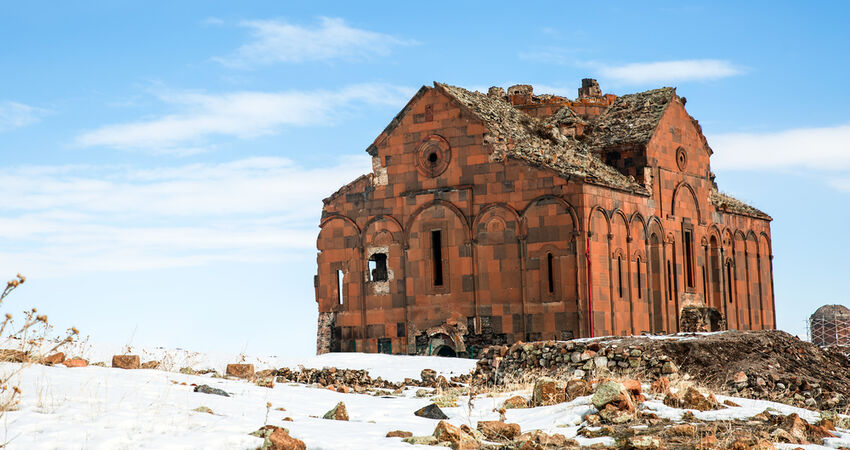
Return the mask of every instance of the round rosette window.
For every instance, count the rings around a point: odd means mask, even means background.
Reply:
[[[687,155],[683,147],[677,149],[676,155],[676,159],[677,165],[680,171],[684,171],[687,166]]]
[[[416,160],[417,169],[424,175],[430,177],[436,177],[443,173],[447,168],[451,159],[451,150],[449,144],[443,137],[436,135],[431,135],[423,140],[418,149]]]

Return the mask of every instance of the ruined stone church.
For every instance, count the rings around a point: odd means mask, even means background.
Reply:
[[[712,151],[697,122],[685,109],[686,100],[669,87],[621,96],[603,94],[595,80],[584,79],[576,99],[534,93],[530,85],[491,88],[487,94],[439,83],[422,87],[366,150],[372,156],[372,172],[355,179],[324,200],[318,240],[318,272],[314,281],[319,311],[317,349],[318,353],[346,351],[473,356],[484,346],[525,341],[722,329],[758,330],[775,327],[770,216],[719,191],[709,164]]]

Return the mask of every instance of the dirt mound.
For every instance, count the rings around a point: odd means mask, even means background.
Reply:
[[[782,331],[769,330],[748,332],[733,331],[702,336],[692,339],[658,341],[649,352],[667,355],[678,365],[681,372],[687,373],[701,383],[722,392],[753,398],[759,398],[828,409],[846,406],[850,395],[850,359],[844,353],[829,349],[822,349]],[[736,380],[735,375],[742,371],[746,376]]]
[[[514,344],[510,346],[493,346],[484,351],[473,376],[474,383],[500,383],[507,379],[545,374],[590,378],[609,375],[640,376],[649,381],[664,375],[688,377],[692,380],[719,393],[773,401],[815,409],[842,411],[850,405],[850,358],[842,352],[831,349],[822,349],[782,331],[767,330],[763,331],[733,331],[705,334],[680,334],[671,336],[633,337],[609,337],[568,341],[551,341]]]

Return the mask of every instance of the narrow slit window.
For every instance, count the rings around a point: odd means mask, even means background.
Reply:
[[[623,298],[623,294],[622,271],[622,257],[618,256],[617,260],[618,280],[618,293],[620,298]]]
[[[708,296],[707,289],[707,282],[706,269],[704,265],[702,268],[703,289],[703,293],[705,298],[709,297]]]
[[[636,273],[636,277],[637,293],[638,299],[642,299],[642,291],[641,268],[641,261],[639,258],[636,265],[637,267]]]
[[[726,266],[727,270],[727,296],[729,300],[729,303],[733,303],[733,292],[732,277],[733,275],[731,265],[729,262]]]
[[[672,300],[672,292],[673,288],[672,285],[672,266],[670,261],[668,259],[667,264],[667,300],[670,301]]]
[[[692,232],[689,230],[684,230],[684,241],[686,280],[687,285],[690,289],[695,287],[695,277],[693,265],[693,245]]]
[[[433,230],[431,233],[432,261],[433,265],[433,282],[434,286],[443,286],[443,273],[442,250],[442,245],[441,230]]]
[[[385,253],[374,253],[369,260],[369,269],[370,281],[374,282],[383,281],[388,281],[387,256]]]
[[[344,297],[343,293],[344,283],[344,273],[340,270],[336,270],[337,288],[337,298],[339,306],[344,304]]]
[[[554,258],[552,253],[547,253],[547,261],[548,283],[548,290],[549,294],[554,293],[554,272],[553,268],[554,264]]]

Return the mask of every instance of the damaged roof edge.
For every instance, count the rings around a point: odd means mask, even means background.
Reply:
[[[372,156],[377,156],[377,145],[391,133],[400,123],[409,111],[412,105],[427,92],[431,88],[425,85],[423,85],[397,114],[372,143],[367,147],[366,152]]]
[[[727,194],[722,193],[713,188],[710,193],[710,198],[711,202],[719,212],[735,214],[769,221],[773,220],[771,216],[756,208]]]

